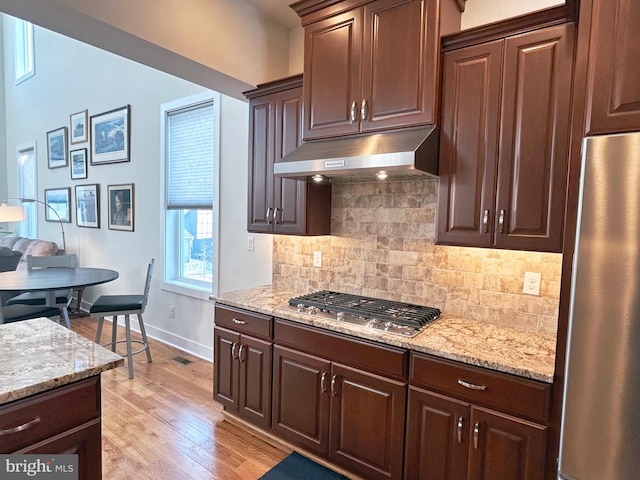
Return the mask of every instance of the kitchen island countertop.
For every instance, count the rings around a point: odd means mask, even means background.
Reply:
[[[403,348],[519,376],[548,383],[553,383],[556,342],[556,335],[521,332],[512,328],[451,316],[445,313],[413,338],[409,338],[325,319],[311,315],[299,313],[286,307],[289,299],[306,293],[302,292],[273,289],[271,285],[226,293],[211,299],[218,303],[277,317]]]
[[[0,401],[0,405],[74,382],[89,377],[97,375],[104,371],[115,368],[124,364],[123,357],[104,348],[97,344],[46,318],[35,319],[0,325]]]

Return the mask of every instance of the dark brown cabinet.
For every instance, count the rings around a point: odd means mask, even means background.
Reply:
[[[273,163],[279,161],[288,153],[300,145],[302,122],[302,75],[293,77],[261,85],[256,89],[244,94],[249,100],[250,123],[249,130],[249,181],[248,232],[306,235],[324,235],[330,233],[331,197],[331,186],[324,184],[314,184],[296,180],[276,178],[273,174]]]
[[[0,430],[2,434],[2,444],[0,453],[39,454],[78,454],[79,478],[90,480],[100,480],[102,476],[100,377],[95,376],[23,399],[9,403],[0,407]]]
[[[547,426],[536,422],[547,418],[550,386],[491,372],[485,372],[475,367],[459,366],[451,362],[434,359],[415,353],[413,357],[408,400],[405,480],[476,480],[487,479],[540,480],[544,478]],[[502,406],[519,416],[494,410]]]
[[[591,13],[592,20],[588,67],[587,133],[591,135],[597,134],[635,131],[640,130],[640,47],[637,30],[640,20],[640,11],[636,2],[629,0],[593,0]]]
[[[303,22],[305,27],[304,80],[304,139],[306,140],[424,124],[435,123],[437,110],[439,43],[441,29],[448,32],[460,29],[460,11],[454,0],[377,0],[368,2],[344,2],[347,6],[331,5],[326,11],[314,12],[304,11]],[[346,11],[349,5],[357,7]],[[332,11],[338,14],[327,17]]]
[[[439,200],[437,243],[442,244],[556,252],[561,252],[565,205],[574,45],[574,24],[563,24],[446,52],[443,58],[443,86]]]
[[[344,337],[276,320],[274,355],[274,386],[272,431],[283,438],[366,478],[377,479],[401,478],[404,446],[404,421],[406,394],[406,382],[363,370],[346,363],[350,360],[356,364],[370,356],[375,369],[376,358],[385,363],[388,358],[394,359],[389,366],[394,366],[405,360],[405,352],[391,348],[371,345]]]
[[[214,399],[223,404],[225,408],[257,426],[264,428],[269,428],[271,417],[271,388],[272,344],[270,339],[271,325],[271,317],[250,313],[230,307],[215,307],[214,349]]]

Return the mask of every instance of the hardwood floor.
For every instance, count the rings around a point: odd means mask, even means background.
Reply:
[[[102,374],[102,423],[103,479],[108,480],[142,479],[157,480],[203,480],[207,479],[249,480],[258,478],[286,456],[287,452],[278,449],[223,420],[222,407],[212,400],[212,364],[172,347],[150,339],[153,362],[147,365],[144,353],[134,356],[134,379],[129,380],[126,365]],[[77,333],[94,340],[97,321],[88,317],[72,318],[72,329]],[[112,326],[108,322],[103,330],[102,342],[108,341]],[[193,362],[185,365],[173,359],[178,356]],[[118,353],[124,352],[124,345],[119,345]],[[124,329],[119,327],[121,337],[124,338]]]

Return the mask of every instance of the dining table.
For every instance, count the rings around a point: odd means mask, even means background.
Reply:
[[[47,306],[55,305],[55,291],[65,289],[82,289],[92,286],[107,283],[117,279],[119,275],[118,271],[102,268],[82,267],[74,268],[49,268],[28,270],[28,269],[4,272],[0,272],[0,292],[47,292]]]

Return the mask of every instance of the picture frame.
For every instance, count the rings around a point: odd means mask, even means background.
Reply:
[[[113,163],[130,162],[129,150],[130,152],[130,104],[126,106],[96,115],[90,116],[90,135],[91,165],[97,165]]]
[[[71,178],[72,180],[81,179],[86,179],[88,175],[87,170],[87,148],[80,148],[82,149],[70,150],[70,160]]]
[[[80,112],[76,113],[70,115],[70,143],[73,144],[85,143],[88,139],[88,112],[89,111],[85,110]]]
[[[46,132],[47,142],[47,146],[48,168],[51,169],[59,168],[68,166],[68,131],[67,127],[61,127],[57,129]]]
[[[78,227],[96,228],[100,228],[100,206],[99,184],[88,184],[84,185],[75,185],[76,212],[76,223]]]
[[[133,183],[128,184],[108,185],[107,188],[108,212],[108,228],[113,230],[134,231],[134,216],[135,210],[134,187]]]
[[[56,222],[71,223],[71,187],[64,187],[60,188],[45,189],[44,194],[45,202],[47,206],[45,209],[45,221],[50,222]]]

